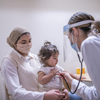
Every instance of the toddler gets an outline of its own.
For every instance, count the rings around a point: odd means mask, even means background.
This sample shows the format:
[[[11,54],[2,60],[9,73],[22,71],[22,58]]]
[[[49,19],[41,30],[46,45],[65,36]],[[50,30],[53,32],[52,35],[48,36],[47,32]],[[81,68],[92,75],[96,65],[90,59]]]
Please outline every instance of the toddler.
[[[42,65],[38,72],[38,81],[41,85],[42,83],[43,88],[39,89],[41,91],[48,91],[52,89],[58,89],[60,91],[63,93],[65,93],[61,91],[63,91],[65,89],[63,85],[63,82],[59,74],[61,72],[65,71],[62,67],[57,64],[58,62],[59,51],[58,50],[56,46],[51,44],[50,42],[45,42],[40,51],[39,52],[39,56],[38,54],[41,63]],[[82,98],[81,98],[75,94],[72,94],[69,92],[70,99],[68,100],[82,100]],[[78,78],[74,75],[70,73],[71,76],[76,79],[80,79]]]
[[[58,61],[59,52],[56,46],[51,44],[50,42],[45,42],[40,51],[39,52],[39,56],[38,54],[41,64],[42,62],[42,65],[38,72],[38,79],[39,83],[43,85],[43,91],[47,91],[53,89],[57,89],[61,91],[64,89],[63,82],[59,74],[59,72],[63,72],[64,70],[61,66],[57,65]]]

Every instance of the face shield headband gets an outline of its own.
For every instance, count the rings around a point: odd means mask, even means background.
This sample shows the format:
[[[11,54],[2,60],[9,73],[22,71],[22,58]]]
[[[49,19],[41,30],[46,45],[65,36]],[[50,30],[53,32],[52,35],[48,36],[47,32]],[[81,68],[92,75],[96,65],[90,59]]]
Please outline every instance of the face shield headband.
[[[88,24],[93,22],[93,20],[87,20],[79,22],[72,24],[68,25],[70,24],[68,24],[63,27],[64,38],[63,47],[64,61],[65,62],[67,57],[68,61],[70,57],[71,59],[70,52],[72,50],[69,50],[69,41],[68,37],[69,33],[69,29],[75,27],[83,25]]]
[[[65,25],[63,28],[64,35],[68,35],[69,33],[69,29],[75,27],[86,24],[91,23],[94,21],[92,20],[87,20],[83,21],[72,24],[68,25],[70,24]]]

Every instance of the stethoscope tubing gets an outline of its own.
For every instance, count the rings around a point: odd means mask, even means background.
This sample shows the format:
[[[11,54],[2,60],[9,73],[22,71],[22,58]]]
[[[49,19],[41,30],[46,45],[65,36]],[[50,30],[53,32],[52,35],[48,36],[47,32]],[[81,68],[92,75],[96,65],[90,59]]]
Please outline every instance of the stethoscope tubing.
[[[62,74],[60,74],[63,78],[67,86],[70,93],[73,94],[76,92],[80,83],[82,75],[82,71],[83,63],[83,58],[81,62],[80,57],[77,51],[77,54],[79,61],[81,64],[81,72],[80,76],[79,81],[76,88],[74,92],[72,92],[65,78]]]

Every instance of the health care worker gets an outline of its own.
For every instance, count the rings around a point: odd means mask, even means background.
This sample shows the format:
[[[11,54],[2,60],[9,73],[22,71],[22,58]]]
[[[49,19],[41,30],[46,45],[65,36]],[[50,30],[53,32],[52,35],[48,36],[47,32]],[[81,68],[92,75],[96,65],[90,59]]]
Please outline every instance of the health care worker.
[[[59,100],[69,100],[69,94],[67,90],[64,90],[65,94],[63,94],[59,91],[57,90],[53,90],[46,92],[38,92],[39,90],[37,89],[41,88],[37,81],[37,72],[40,67],[40,64],[38,59],[36,55],[29,52],[32,45],[31,38],[31,36],[28,30],[24,28],[20,27],[16,27],[11,33],[7,39],[7,42],[13,49],[10,54],[3,59],[1,67],[1,73],[5,83],[6,87],[8,91],[9,100]],[[7,98],[6,97],[4,97],[1,99],[0,100],[4,100],[6,98],[5,100],[8,100]],[[2,92],[5,90],[1,90]],[[1,95],[4,96],[4,95],[5,94]],[[65,98],[62,97],[66,96],[65,97]]]
[[[70,19],[67,26],[65,26],[66,30],[65,31],[65,35],[67,31],[68,33],[68,35],[67,33],[69,39],[71,43],[72,48],[78,53],[80,51],[82,54],[83,59],[87,67],[87,70],[90,77],[93,83],[93,86],[89,87],[86,85],[82,83],[81,82],[76,92],[76,94],[83,98],[83,99],[88,100],[100,100],[100,77],[99,79],[100,75],[100,34],[97,33],[100,33],[100,31],[96,31],[98,32],[92,35],[88,36],[91,30],[91,24],[94,20],[94,18],[89,14],[81,12],[77,12],[79,13],[74,14]],[[67,73],[62,73],[62,74],[66,79],[66,80],[70,85],[71,83],[71,91],[74,91],[76,89],[78,82],[78,81],[74,79]],[[97,32],[94,30],[98,30],[95,28],[93,28],[92,32],[91,33]],[[100,29],[100,24],[99,27]],[[69,32],[68,31],[69,29]]]

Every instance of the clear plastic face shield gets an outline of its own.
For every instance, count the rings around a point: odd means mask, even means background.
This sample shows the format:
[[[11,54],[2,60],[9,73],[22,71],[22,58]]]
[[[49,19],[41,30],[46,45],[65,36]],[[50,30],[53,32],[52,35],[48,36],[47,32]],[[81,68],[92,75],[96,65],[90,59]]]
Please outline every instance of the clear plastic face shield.
[[[63,27],[64,38],[63,45],[63,51],[64,63],[67,59],[69,62],[69,59],[73,58],[71,56],[71,52],[70,47],[69,47],[71,43],[70,42],[68,38],[69,34],[69,29],[75,27],[83,25],[90,23],[94,22],[92,21],[94,20],[86,20],[84,21],[79,22],[72,24],[68,25],[70,24],[68,24]],[[77,50],[77,46],[75,46],[76,50],[76,52],[80,52]]]

